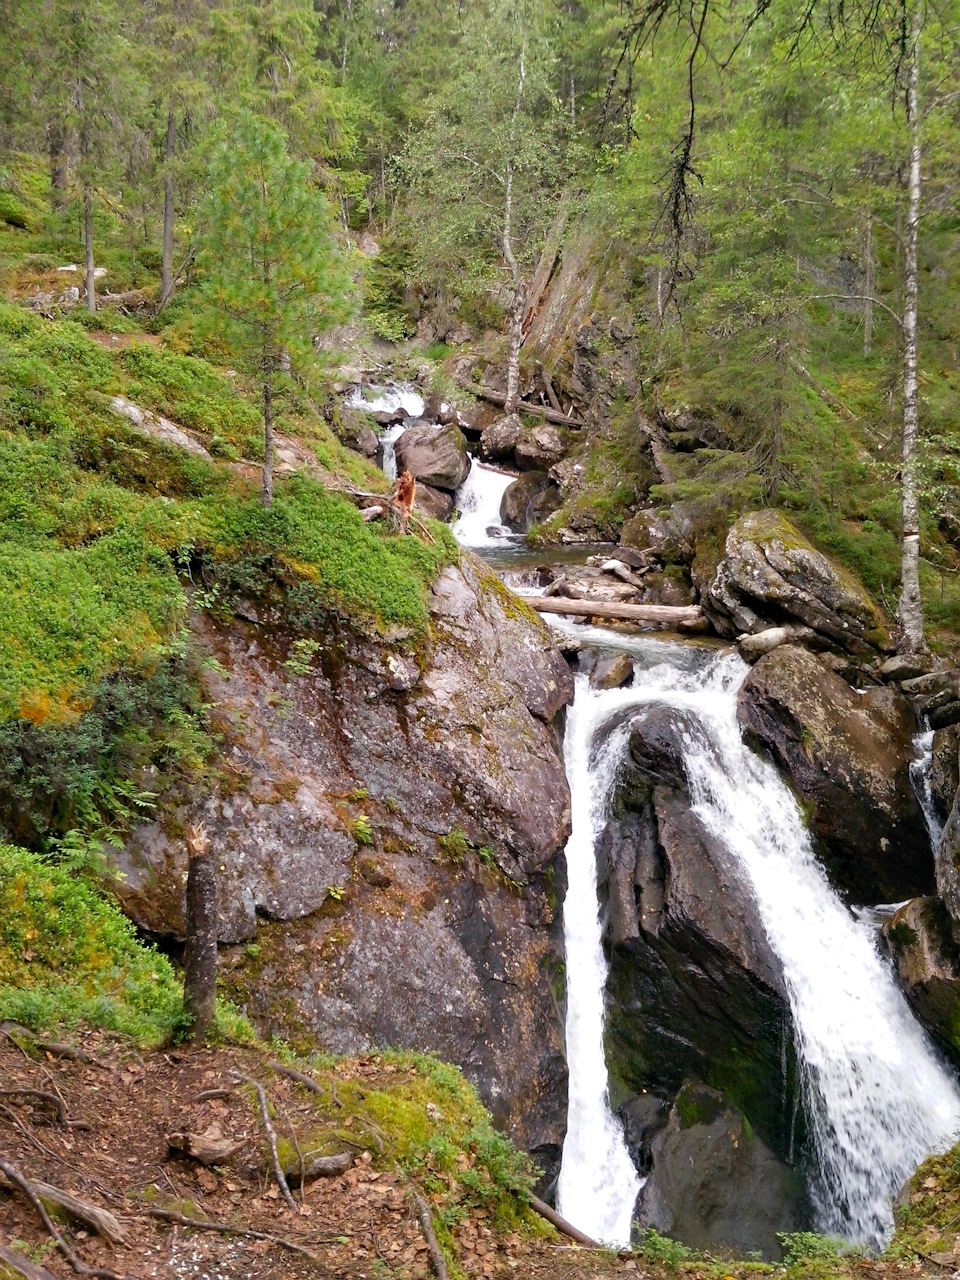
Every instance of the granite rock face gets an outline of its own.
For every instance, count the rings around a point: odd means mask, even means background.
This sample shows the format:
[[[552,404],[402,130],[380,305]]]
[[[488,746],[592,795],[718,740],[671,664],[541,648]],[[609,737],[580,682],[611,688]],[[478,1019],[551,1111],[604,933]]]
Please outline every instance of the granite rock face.
[[[395,446],[398,470],[408,469],[416,480],[435,489],[454,491],[463,483],[469,471],[469,461],[465,438],[457,426],[451,423],[443,426],[419,425],[408,428],[398,439]]]
[[[557,1147],[565,1119],[565,1066],[550,972],[557,956],[549,880],[569,829],[569,794],[562,764],[557,717],[572,694],[572,675],[544,626],[466,553],[459,568],[446,568],[432,588],[430,639],[417,653],[360,639],[331,622],[307,668],[290,657],[291,638],[282,618],[263,611],[218,627],[198,620],[199,638],[220,664],[208,678],[222,733],[221,794],[198,807],[186,806],[138,830],[114,863],[124,876],[116,891],[125,910],[145,929],[175,938],[183,933],[186,823],[203,818],[220,860],[223,983],[262,1029],[350,1051],[389,1043],[430,1050],[462,1066],[512,1135],[528,1149]]]
[[[808,827],[818,844],[834,884],[854,901],[862,903],[893,902],[933,890],[933,862],[925,822],[909,776],[915,721],[908,699],[891,686],[859,692],[807,650],[787,643],[758,660],[739,691],[738,714],[742,726],[768,750],[804,804]]]

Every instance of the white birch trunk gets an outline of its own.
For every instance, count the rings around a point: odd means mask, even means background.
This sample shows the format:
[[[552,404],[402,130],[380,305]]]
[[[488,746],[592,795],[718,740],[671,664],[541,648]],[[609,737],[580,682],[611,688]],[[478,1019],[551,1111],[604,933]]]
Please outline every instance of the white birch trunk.
[[[911,7],[910,45],[907,90],[907,113],[910,137],[909,187],[904,245],[903,382],[903,421],[901,478],[903,531],[902,536],[901,586],[898,610],[900,627],[899,648],[901,652],[913,653],[926,651],[919,579],[919,523],[917,485],[918,399],[917,321],[918,303],[918,252],[921,182],[921,122],[918,102],[920,38],[922,26],[922,0],[913,0]]]

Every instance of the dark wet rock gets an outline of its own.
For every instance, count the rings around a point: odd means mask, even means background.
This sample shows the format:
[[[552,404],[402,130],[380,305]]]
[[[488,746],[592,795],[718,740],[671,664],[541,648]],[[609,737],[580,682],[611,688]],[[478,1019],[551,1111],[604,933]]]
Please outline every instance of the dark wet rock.
[[[804,805],[808,827],[819,844],[834,885],[857,902],[897,901],[932,890],[932,863],[924,820],[908,774],[915,726],[911,705],[899,692],[888,686],[859,693],[806,650],[784,644],[757,661],[741,688],[738,703],[739,721],[771,754]]]
[[[524,429],[514,448],[514,457],[518,466],[522,469],[537,470],[546,470],[558,462],[565,456],[566,446],[563,435],[558,427],[548,422],[535,427]]]
[[[726,1104],[722,1094],[691,1080],[681,1088],[665,1125],[649,1140],[651,1171],[638,1199],[638,1224],[648,1226],[691,1247],[716,1253],[724,1250],[738,1257],[759,1250],[768,1261],[781,1257],[776,1233],[796,1231],[810,1221],[802,1179],[766,1146],[740,1112]]]
[[[454,505],[453,494],[445,490],[435,488],[422,482],[417,484],[415,495],[415,508],[425,515],[443,521],[448,520],[453,511]]]
[[[222,734],[220,795],[197,807],[185,806],[140,829],[112,862],[127,877],[116,886],[121,904],[139,924],[157,934],[182,935],[186,824],[204,819],[221,869],[221,939],[242,945],[224,954],[224,987],[264,1031],[352,1051],[390,1043],[430,1050],[462,1066],[496,1114],[525,1147],[559,1143],[563,1133],[565,1073],[550,970],[556,961],[545,878],[569,831],[569,797],[554,720],[572,692],[572,674],[544,626],[513,600],[485,566],[466,554],[438,578],[430,594],[431,636],[418,653],[354,637],[332,619],[307,674],[285,667],[290,640],[282,605],[257,600],[259,624],[196,622],[199,640],[221,664],[208,676]]]
[[[928,720],[930,727],[936,731],[960,723],[960,700],[952,700],[929,711]]]
[[[385,426],[396,425],[404,421],[407,415],[405,410],[402,406],[398,406],[395,410],[382,410],[376,411],[371,415],[378,425]]]
[[[931,796],[938,816],[943,823],[950,814],[954,798],[960,785],[960,768],[958,768],[958,754],[960,754],[960,725],[952,725],[935,732],[933,738],[930,778]]]
[[[500,461],[510,459],[524,429],[520,418],[514,414],[499,417],[483,429],[480,439],[480,451],[483,458],[490,461]]]
[[[954,937],[960,944],[960,789],[955,794],[952,805],[939,842],[934,852],[935,864],[936,890],[951,920]]]
[[[603,659],[597,663],[590,676],[590,685],[596,689],[612,689],[622,687],[632,682],[634,675],[634,662],[626,653],[619,653]]]
[[[408,469],[419,482],[435,488],[453,491],[465,480],[469,470],[469,462],[465,438],[456,425],[439,426],[419,425],[408,428],[398,439],[395,446],[398,470]]]
[[[956,1063],[960,1061],[960,948],[954,938],[949,915],[943,903],[936,897],[923,897],[906,902],[882,928],[882,934],[894,959],[898,980],[918,1018],[937,1038]]]
[[[504,492],[500,510],[501,521],[514,532],[526,533],[534,523],[539,523],[559,507],[559,489],[545,472],[537,471],[527,471],[512,482]]]
[[[598,848],[601,889],[606,903],[605,936],[611,957],[607,994],[607,1040],[612,1078],[630,1093],[673,1096],[687,1078],[710,1084],[744,1112],[767,1144],[782,1155],[790,1146],[796,1083],[790,1033],[790,1018],[780,964],[770,947],[755,904],[734,856],[705,829],[690,807],[683,774],[682,738],[698,731],[694,719],[673,708],[653,707],[630,719],[630,753],[614,796],[613,811]]]
[[[725,553],[702,600],[706,614],[721,635],[733,637],[741,633],[756,633],[775,625],[798,620],[850,652],[868,654],[889,646],[889,639],[880,614],[864,588],[849,573],[815,548],[781,512],[768,510],[742,515],[727,535]]]

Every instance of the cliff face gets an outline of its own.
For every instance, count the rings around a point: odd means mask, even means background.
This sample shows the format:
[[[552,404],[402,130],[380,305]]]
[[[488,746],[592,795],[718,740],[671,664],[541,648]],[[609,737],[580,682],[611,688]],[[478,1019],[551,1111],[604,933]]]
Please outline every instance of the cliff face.
[[[278,606],[240,605],[228,624],[197,623],[199,638],[217,661],[208,681],[222,731],[222,784],[217,797],[141,828],[116,859],[121,905],[140,925],[160,935],[181,936],[186,862],[183,827],[202,817],[220,858],[223,983],[261,1029],[345,1053],[388,1044],[430,1050],[463,1067],[501,1123],[528,1149],[550,1148],[561,1139],[566,1104],[562,1036],[554,997],[553,864],[569,830],[569,796],[560,754],[558,716],[573,692],[570,671],[541,624],[478,563],[465,555],[459,568],[447,568],[431,591],[429,639],[416,655],[355,637],[332,622],[326,633],[293,642]]]

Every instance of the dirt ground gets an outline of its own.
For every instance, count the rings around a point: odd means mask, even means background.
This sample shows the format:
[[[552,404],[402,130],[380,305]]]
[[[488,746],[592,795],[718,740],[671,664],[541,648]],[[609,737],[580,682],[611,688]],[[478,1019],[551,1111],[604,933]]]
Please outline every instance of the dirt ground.
[[[377,1167],[376,1152],[357,1149],[352,1166],[344,1175],[308,1183],[295,1215],[283,1202],[272,1176],[257,1113],[249,1091],[237,1087],[230,1072],[255,1077],[268,1087],[278,1132],[309,1126],[312,1099],[303,1086],[270,1073],[262,1054],[245,1049],[171,1050],[144,1055],[94,1034],[74,1041],[93,1060],[82,1061],[43,1050],[37,1057],[0,1037],[0,1156],[31,1181],[42,1180],[112,1213],[121,1225],[125,1240],[114,1248],[78,1222],[59,1214],[57,1225],[83,1265],[135,1280],[289,1280],[317,1276],[343,1280],[416,1280],[431,1275],[428,1250],[407,1185],[399,1172]],[[679,1269],[520,1234],[497,1234],[479,1209],[452,1230],[463,1275],[479,1279],[514,1276],[526,1280],[603,1280],[607,1277],[656,1280],[680,1273],[692,1277],[740,1276],[740,1266],[685,1262]],[[31,1280],[75,1275],[23,1193],[0,1175],[0,1245],[31,1259],[37,1268]],[[169,1149],[166,1135],[184,1131],[243,1143],[228,1164],[211,1169]],[[944,1274],[943,1269],[866,1260],[845,1266],[841,1274],[878,1278]],[[270,1236],[276,1240],[208,1231],[157,1220],[147,1212],[157,1208]],[[62,1118],[53,1103],[16,1092],[33,1089],[60,1099]],[[0,1263],[0,1279],[24,1275]]]

